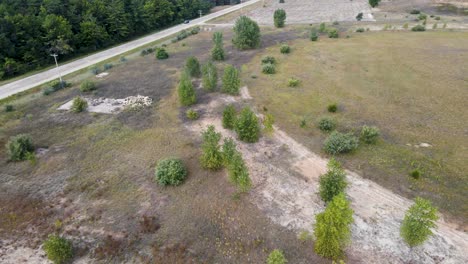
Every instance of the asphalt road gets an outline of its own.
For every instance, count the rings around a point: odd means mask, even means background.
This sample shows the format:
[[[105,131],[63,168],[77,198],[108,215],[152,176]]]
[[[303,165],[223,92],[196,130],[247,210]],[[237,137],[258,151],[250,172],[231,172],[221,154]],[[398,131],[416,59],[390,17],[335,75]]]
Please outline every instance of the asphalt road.
[[[145,37],[114,47],[66,64],[60,65],[59,69],[62,75],[63,76],[95,64],[118,55],[155,41],[172,35],[184,29],[187,29],[197,25],[200,25],[207,21],[253,4],[261,0],[251,0],[244,3],[236,5],[202,17],[197,19],[191,20],[190,24],[181,24]],[[58,70],[53,68],[19,80],[8,83],[0,87],[0,99],[2,99],[15,94],[32,88],[58,78]]]

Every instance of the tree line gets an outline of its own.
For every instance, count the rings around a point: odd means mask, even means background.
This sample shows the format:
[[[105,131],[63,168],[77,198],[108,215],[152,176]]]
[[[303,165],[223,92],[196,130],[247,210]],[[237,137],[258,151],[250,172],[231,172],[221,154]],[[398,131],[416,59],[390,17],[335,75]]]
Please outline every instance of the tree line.
[[[227,1],[205,0],[66,0],[0,0],[0,79],[4,79],[30,71],[53,63],[53,58],[48,55],[52,53],[58,53],[63,58],[70,58],[77,55],[98,50],[125,41],[152,31],[180,23],[187,19],[198,17],[200,9],[204,15],[216,4],[226,4]]]

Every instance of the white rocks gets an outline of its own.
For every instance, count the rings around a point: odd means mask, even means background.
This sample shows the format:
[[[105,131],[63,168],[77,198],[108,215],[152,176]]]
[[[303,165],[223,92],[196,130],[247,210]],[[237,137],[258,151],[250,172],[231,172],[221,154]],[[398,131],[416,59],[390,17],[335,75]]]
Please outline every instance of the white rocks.
[[[145,96],[138,95],[136,96],[130,96],[122,99],[102,98],[84,98],[88,103],[88,112],[103,113],[111,114],[112,113],[117,113],[121,111],[126,108],[131,108],[146,107],[152,105],[152,98]],[[73,102],[71,99],[70,101],[60,106],[57,110],[70,110]]]

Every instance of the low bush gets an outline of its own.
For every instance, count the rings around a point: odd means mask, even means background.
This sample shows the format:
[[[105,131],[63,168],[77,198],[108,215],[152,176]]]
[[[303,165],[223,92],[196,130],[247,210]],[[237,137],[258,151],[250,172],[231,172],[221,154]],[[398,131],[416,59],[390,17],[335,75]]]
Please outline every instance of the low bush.
[[[423,13],[419,14],[418,19],[418,20],[422,21],[420,20],[426,20],[427,19],[427,15],[425,14],[421,14]]]
[[[356,20],[361,21],[363,17],[363,13],[361,12],[357,14],[359,15],[356,16]]]
[[[300,80],[293,77],[291,77],[288,81],[288,86],[291,87],[295,87],[299,86],[300,82]]]
[[[406,23],[401,27],[404,29],[408,29],[409,25],[410,24]]]
[[[189,35],[190,37],[190,33],[185,30],[182,30],[181,33],[180,31],[176,37],[177,41],[183,40],[184,39],[188,37]]]
[[[339,22],[338,21],[334,21],[332,24],[336,26],[337,25],[339,25]]]
[[[82,112],[86,110],[88,106],[88,104],[86,100],[80,97],[76,97],[73,101],[72,104],[71,111],[77,113],[78,113]]]
[[[260,134],[260,128],[257,117],[253,111],[249,107],[245,107],[241,112],[239,116],[236,121],[235,128],[237,133],[240,140],[250,143],[257,142],[259,138]]]
[[[276,9],[274,13],[274,23],[275,27],[280,28],[284,27],[285,22],[286,18],[286,14],[285,10],[281,9]]]
[[[189,106],[195,104],[197,100],[195,90],[193,87],[192,81],[190,79],[187,72],[183,72],[180,79],[178,87],[178,94],[180,103],[184,106]]]
[[[337,112],[338,108],[337,104],[335,103],[331,104],[330,103],[327,107],[328,112],[333,113]]]
[[[433,233],[433,229],[437,228],[436,222],[439,218],[437,208],[433,206],[431,202],[427,200],[417,197],[414,204],[406,211],[405,216],[401,224],[400,229],[400,234],[403,239],[410,247],[414,247],[423,244]]]
[[[437,16],[433,19],[438,20],[442,19],[439,17],[441,16]]]
[[[197,120],[199,117],[198,111],[197,113],[195,110],[190,109],[190,111],[189,109],[186,113],[186,117],[191,120]]]
[[[305,119],[302,119],[300,123],[300,127],[303,128],[304,128],[308,125],[307,124]]]
[[[122,62],[123,63],[128,61],[126,57],[124,56],[122,57],[120,57],[120,62]]]
[[[262,65],[262,73],[267,74],[274,74],[276,73],[276,69],[275,65],[270,63],[267,63]]]
[[[8,154],[9,160],[14,161],[20,161],[28,159],[29,154],[33,152],[34,148],[31,137],[25,134],[20,134],[10,138],[6,145],[6,147]]]
[[[363,33],[361,32],[365,32],[365,29],[363,28],[360,28],[356,29],[356,32]]]
[[[221,134],[215,131],[214,125],[210,125],[206,130],[202,132],[203,143],[202,144],[202,154],[200,158],[200,161],[203,168],[212,170],[216,170],[220,169],[223,165],[223,155],[220,149],[219,142],[221,138]]]
[[[208,62],[207,64],[203,65],[202,70],[202,81],[203,89],[210,92],[215,91],[217,87],[218,79],[218,73],[216,67],[212,62]]]
[[[108,70],[112,68],[113,68],[113,64],[111,63],[108,63],[104,64],[103,68],[104,66],[104,70]]]
[[[169,54],[167,52],[164,48],[158,48],[156,52],[156,58],[160,60],[168,59],[169,58]]]
[[[287,262],[287,261],[283,254],[280,250],[276,249],[269,254],[267,261],[267,264],[286,264]]]
[[[200,64],[197,58],[193,56],[189,56],[191,57],[187,58],[185,68],[190,77],[200,77],[201,75],[201,71]]]
[[[375,144],[380,134],[380,132],[378,128],[374,126],[363,126],[361,132],[360,137],[362,141],[368,144]]]
[[[413,29],[410,30],[417,32],[421,32],[426,30],[425,26],[421,25],[417,25],[411,28]]]
[[[319,32],[321,33],[325,33],[326,31],[326,25],[323,21],[319,26]]]
[[[270,56],[265,56],[267,57],[262,58],[261,63],[264,64],[276,64],[276,59],[274,57]]]
[[[318,33],[316,29],[314,28],[313,27],[310,33],[310,40],[313,41],[317,41],[319,36],[318,37]]]
[[[60,82],[59,80],[53,80],[47,84],[43,91],[43,95],[49,95],[55,92],[67,87],[71,85],[65,81]]]
[[[80,86],[80,91],[85,92],[89,92],[95,90],[96,90],[96,86],[94,82],[89,80],[86,80],[82,82]]]
[[[410,14],[420,14],[420,11],[415,9],[414,9],[410,11]]]
[[[335,131],[333,131],[327,138],[324,143],[324,149],[328,154],[337,155],[335,154],[347,153],[357,149],[359,142],[358,144],[358,139],[351,133],[346,133],[346,134]]]
[[[72,243],[68,240],[62,237],[55,235],[50,235],[43,245],[43,248],[49,260],[56,264],[60,264],[65,263],[73,257],[73,252]]]
[[[193,36],[194,35],[198,34],[200,31],[200,27],[198,26],[194,27],[190,30],[190,32]]]
[[[434,23],[432,27],[432,29],[437,29],[438,25],[437,23]]]
[[[221,92],[226,93],[233,95],[237,95],[239,94],[240,84],[240,80],[239,71],[232,65],[227,65],[224,70],[224,75],[223,73]]]
[[[279,0],[279,3],[285,3],[285,0]]]
[[[369,5],[370,3],[371,7],[375,7],[379,4],[380,0],[369,0]]]
[[[420,178],[422,174],[420,170],[419,169],[415,169],[410,172],[410,176],[414,179],[416,179],[416,180]]]
[[[270,134],[272,133],[274,129],[273,126],[275,121],[273,115],[266,113],[265,116],[264,121],[263,119],[264,131],[265,133]]]
[[[228,106],[223,109],[222,124],[223,128],[229,129],[233,129],[235,128],[236,118],[236,110],[233,104]]]
[[[180,185],[185,179],[187,175],[187,172],[182,161],[177,158],[170,158],[168,159],[164,159],[158,162],[155,172],[155,180],[161,185],[165,186],[169,185],[174,186]]]
[[[91,73],[95,75],[99,74],[101,71],[101,70],[98,66],[94,66],[90,68]]]
[[[232,156],[232,157],[227,166],[228,170],[229,177],[232,183],[233,183],[238,187],[239,191],[243,192],[247,192],[250,188],[251,186],[251,182],[248,170],[242,157],[241,153],[237,151],[236,150]]]
[[[336,125],[335,121],[330,118],[326,117],[325,117],[321,119],[320,118],[318,125],[319,129],[326,132],[329,132],[335,129]]]
[[[140,56],[144,56],[148,55],[148,51],[145,49],[140,52]]]
[[[280,51],[282,54],[286,54],[290,53],[290,49],[291,50],[289,45],[285,44],[283,44],[282,46],[281,44]]]
[[[223,143],[222,150],[223,159],[225,166],[228,166],[236,152],[237,152],[236,148],[236,144],[232,138],[225,138]]]
[[[14,109],[13,105],[5,105],[5,112],[10,112],[14,111]]]
[[[342,168],[340,163],[333,158],[328,162],[327,167],[328,169],[326,173],[320,176],[319,181],[319,194],[321,198],[324,202],[329,202],[337,195],[343,192],[347,186],[346,177],[346,173]]]
[[[335,28],[329,28],[328,31],[328,37],[331,38],[338,38],[339,36],[338,30]]]

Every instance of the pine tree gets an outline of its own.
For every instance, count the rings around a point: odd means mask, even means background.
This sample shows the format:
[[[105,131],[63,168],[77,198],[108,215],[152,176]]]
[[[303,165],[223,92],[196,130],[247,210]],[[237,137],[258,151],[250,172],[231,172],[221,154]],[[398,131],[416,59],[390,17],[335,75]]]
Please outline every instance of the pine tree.
[[[213,35],[213,41],[214,45],[212,51],[211,50],[212,58],[213,60],[218,61],[223,61],[225,58],[225,56],[223,44],[223,36],[222,32],[215,32]]]
[[[181,79],[179,83],[178,91],[179,99],[182,105],[184,106],[188,106],[192,105],[196,103],[196,95],[191,81],[187,73],[183,72],[181,76]]]
[[[353,221],[353,216],[352,218],[353,211],[349,208],[349,203],[346,199],[344,194],[340,193],[338,196],[337,194],[328,205],[324,212],[316,215],[316,223],[314,229],[314,233],[316,238],[315,245],[315,252],[322,257],[329,258],[336,260],[342,256],[344,248],[349,240],[351,234],[350,225]]]
[[[246,16],[241,16],[236,22],[233,29],[234,33],[233,42],[234,46],[241,50],[256,48],[260,45],[260,29],[257,23],[251,19]]]
[[[222,87],[221,91],[232,95],[237,95],[239,94],[240,84],[240,79],[238,70],[233,66],[231,65],[227,65],[224,71],[222,82]]]
[[[257,116],[255,114],[250,108],[246,107],[241,112],[236,122],[235,128],[240,140],[251,143],[258,141],[260,134],[260,129]]]
[[[190,56],[187,60],[186,62],[185,69],[189,75],[191,77],[199,78],[201,74],[200,65],[200,64],[197,58],[193,56]]]
[[[202,84],[204,89],[211,92],[215,90],[217,86],[218,78],[217,70],[215,65],[211,62],[206,63],[202,68]]]
[[[251,181],[250,179],[248,170],[242,157],[240,153],[236,151],[232,157],[230,163],[229,161],[228,170],[230,179],[233,183],[237,185],[237,186],[241,192],[246,192],[250,189],[251,185]]]
[[[408,245],[412,247],[423,244],[432,234],[431,228],[437,228],[435,223],[438,219],[437,213],[437,209],[433,207],[430,201],[417,197],[415,200],[415,204],[410,207],[406,213],[403,222],[401,226],[400,233],[403,238]]]
[[[286,18],[286,14],[285,10],[281,9],[276,9],[274,13],[274,23],[275,27],[280,28],[284,27],[285,22]]]
[[[223,142],[222,150],[224,163],[227,167],[228,166],[232,159],[234,155],[237,151],[236,148],[236,144],[232,138],[226,138],[228,139],[224,139],[224,144]]]
[[[233,129],[235,128],[236,118],[236,110],[234,106],[235,105],[229,105],[223,110],[223,114],[222,121],[223,128],[229,129]]]
[[[338,194],[343,192],[347,185],[346,180],[346,175],[339,162],[332,158],[328,163],[328,169],[327,173],[320,176],[319,181],[319,193],[321,198],[324,202],[328,202],[332,200],[334,196],[338,195]]]
[[[200,160],[202,167],[208,169],[213,170],[217,170],[221,168],[223,164],[223,156],[220,150],[219,142],[221,138],[221,134],[216,132],[214,126],[210,125],[206,130],[202,132],[203,143],[202,144],[202,155]]]

